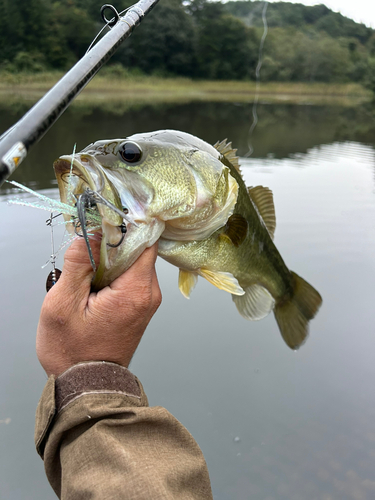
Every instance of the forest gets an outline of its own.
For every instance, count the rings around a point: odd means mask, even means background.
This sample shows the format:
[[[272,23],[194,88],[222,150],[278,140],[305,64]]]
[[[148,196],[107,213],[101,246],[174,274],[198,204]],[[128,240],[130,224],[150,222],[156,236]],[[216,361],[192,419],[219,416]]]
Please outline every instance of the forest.
[[[223,3],[204,0],[162,0],[111,59],[113,74],[151,74],[159,76],[179,76],[197,79],[228,80],[254,80],[263,28],[262,14],[265,2],[245,0]],[[310,7],[284,2],[268,3],[266,14],[268,33],[264,45],[261,77],[262,81],[299,82],[357,82],[375,90],[375,31],[332,11],[323,5]],[[49,70],[68,70],[84,53],[103,24],[99,13],[104,0],[0,0],[2,15],[0,19],[0,72],[39,72]],[[132,1],[124,0],[114,4],[119,11],[131,5]]]

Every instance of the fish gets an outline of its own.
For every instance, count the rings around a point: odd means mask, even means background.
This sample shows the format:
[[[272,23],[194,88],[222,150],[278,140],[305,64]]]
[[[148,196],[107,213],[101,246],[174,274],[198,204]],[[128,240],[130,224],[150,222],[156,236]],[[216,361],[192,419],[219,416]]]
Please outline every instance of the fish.
[[[178,286],[184,296],[188,299],[200,276],[218,288],[230,293],[240,315],[249,320],[260,320],[273,311],[283,339],[291,349],[296,350],[304,343],[308,335],[309,322],[316,314],[322,302],[319,292],[302,278],[287,267],[273,241],[276,225],[276,219],[272,191],[264,186],[246,187],[242,177],[236,150],[225,140],[212,145],[188,133],[172,130],[162,130],[135,134],[126,138],[95,141],[75,155],[63,155],[53,163],[62,203],[76,206],[79,199],[88,198],[91,211],[96,210],[101,219],[101,233],[100,263],[92,281],[93,292],[106,286],[132,265],[143,251],[158,241],[158,255],[179,269]]]

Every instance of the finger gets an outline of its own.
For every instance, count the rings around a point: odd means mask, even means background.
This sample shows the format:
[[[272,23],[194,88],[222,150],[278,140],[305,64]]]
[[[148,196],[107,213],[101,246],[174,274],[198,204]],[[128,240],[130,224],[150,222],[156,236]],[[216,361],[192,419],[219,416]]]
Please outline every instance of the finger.
[[[155,268],[153,270],[152,278],[152,282],[151,286],[152,290],[152,299],[154,312],[157,312],[156,311],[160,305],[162,300],[162,295],[157,276]]]
[[[86,244],[83,237],[73,241],[73,242],[66,252],[64,258],[64,264],[61,277],[56,286],[60,284],[61,287],[67,288],[73,292],[82,289],[86,295],[89,290],[94,272],[90,260]],[[90,245],[95,261],[98,262],[100,253],[100,241],[97,239],[90,239]]]
[[[136,265],[138,269],[138,271],[145,269],[153,269],[155,264],[158,253],[158,244],[157,242],[152,246],[150,247],[145,249],[143,253],[141,255],[133,265],[132,267]]]
[[[157,256],[157,243],[151,247],[146,249],[128,270],[126,271],[111,284],[111,290],[117,290],[128,289],[129,282],[141,284],[147,284],[151,285],[152,277]]]

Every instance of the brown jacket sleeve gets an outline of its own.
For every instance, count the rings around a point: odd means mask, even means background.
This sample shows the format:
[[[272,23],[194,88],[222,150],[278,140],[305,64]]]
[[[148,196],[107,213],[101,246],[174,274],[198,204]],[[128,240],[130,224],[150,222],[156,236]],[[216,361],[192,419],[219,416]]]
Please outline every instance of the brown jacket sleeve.
[[[55,380],[52,375],[48,380],[37,409],[35,436],[37,451],[44,460],[47,477],[58,497],[64,500],[99,499],[126,500],[213,499],[206,463],[200,449],[188,430],[166,410],[160,407],[148,407],[147,398],[140,383],[129,370],[116,364],[104,362],[89,362],[75,365]]]

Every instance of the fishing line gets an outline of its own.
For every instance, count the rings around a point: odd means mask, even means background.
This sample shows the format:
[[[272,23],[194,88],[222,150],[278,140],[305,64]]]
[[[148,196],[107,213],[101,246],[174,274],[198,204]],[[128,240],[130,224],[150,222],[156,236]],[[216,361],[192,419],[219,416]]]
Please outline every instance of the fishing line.
[[[254,100],[252,110],[253,121],[248,134],[248,151],[245,155],[245,157],[251,156],[254,150],[251,141],[252,135],[258,122],[257,107],[259,99],[260,79],[260,71],[262,66],[263,58],[263,50],[264,44],[268,31],[268,27],[266,15],[268,4],[268,2],[264,2],[263,11],[262,9],[263,34],[260,42],[259,51],[258,62],[255,73],[256,77],[256,86]]]

